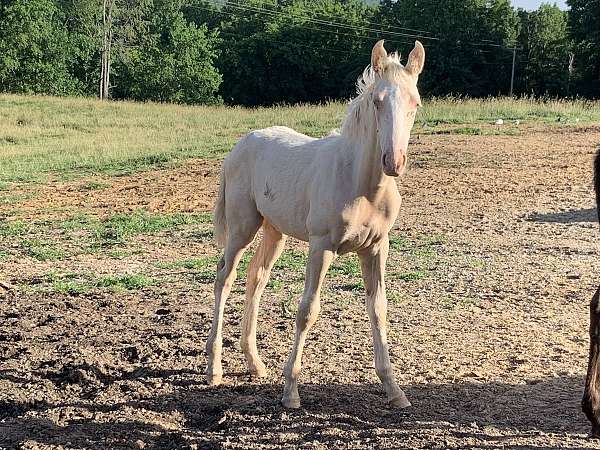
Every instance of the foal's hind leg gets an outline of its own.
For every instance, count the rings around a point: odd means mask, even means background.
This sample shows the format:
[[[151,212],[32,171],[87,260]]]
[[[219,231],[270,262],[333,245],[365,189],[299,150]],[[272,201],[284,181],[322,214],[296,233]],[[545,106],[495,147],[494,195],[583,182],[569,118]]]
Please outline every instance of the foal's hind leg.
[[[228,214],[228,227],[224,255],[218,263],[214,292],[215,298],[213,321],[206,345],[208,364],[206,375],[208,384],[213,385],[220,384],[223,372],[221,363],[222,341],[222,326],[225,303],[237,275],[236,270],[240,260],[247,246],[253,239],[260,226],[262,218],[255,209],[254,211],[242,218],[234,217],[240,220],[229,220],[230,216]]]
[[[241,346],[245,356],[249,372],[254,376],[261,377],[266,375],[266,369],[258,354],[256,343],[256,328],[260,299],[267,283],[273,266],[283,250],[286,239],[286,236],[272,226],[266,219],[263,225],[263,239],[251,261],[248,270],[245,307],[242,321]]]

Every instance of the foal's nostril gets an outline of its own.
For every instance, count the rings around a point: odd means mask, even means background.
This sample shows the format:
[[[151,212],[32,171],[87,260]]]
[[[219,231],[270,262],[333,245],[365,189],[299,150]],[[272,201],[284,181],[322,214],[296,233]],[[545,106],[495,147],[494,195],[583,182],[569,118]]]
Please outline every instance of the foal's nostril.
[[[385,168],[387,165],[387,154],[383,154],[382,163]]]

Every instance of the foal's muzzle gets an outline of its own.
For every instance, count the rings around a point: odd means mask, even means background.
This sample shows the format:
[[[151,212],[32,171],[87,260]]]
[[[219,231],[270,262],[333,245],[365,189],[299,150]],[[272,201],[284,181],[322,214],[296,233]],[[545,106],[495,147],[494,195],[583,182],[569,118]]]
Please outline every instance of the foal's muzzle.
[[[402,152],[398,157],[396,162],[392,156],[387,153],[383,153],[382,160],[382,164],[384,173],[388,176],[397,177],[403,174],[406,164],[407,156],[406,158],[406,153]]]

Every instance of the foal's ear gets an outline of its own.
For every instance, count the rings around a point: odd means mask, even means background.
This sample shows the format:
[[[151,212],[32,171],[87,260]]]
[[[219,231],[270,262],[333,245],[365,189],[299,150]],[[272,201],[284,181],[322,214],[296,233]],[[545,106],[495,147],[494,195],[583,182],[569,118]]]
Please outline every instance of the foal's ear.
[[[423,46],[417,39],[414,49],[410,53],[408,59],[405,69],[409,72],[415,77],[419,76],[423,69],[425,57],[425,51]]]
[[[384,40],[379,40],[374,46],[372,50],[371,61],[371,66],[377,74],[382,75],[385,65],[387,58],[387,53],[384,47]]]

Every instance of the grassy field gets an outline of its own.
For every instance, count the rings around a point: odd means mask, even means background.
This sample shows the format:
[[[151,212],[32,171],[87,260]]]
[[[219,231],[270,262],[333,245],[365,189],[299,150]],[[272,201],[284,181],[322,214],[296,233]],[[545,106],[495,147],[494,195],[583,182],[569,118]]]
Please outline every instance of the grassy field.
[[[342,103],[249,109],[241,108],[189,106],[119,102],[101,102],[91,99],[73,98],[31,97],[1,95],[0,103],[0,189],[6,189],[8,182],[43,182],[50,178],[73,178],[101,172],[110,175],[124,174],[155,167],[175,164],[189,158],[221,158],[242,135],[250,130],[273,125],[286,125],[312,136],[322,136],[340,125],[346,106]],[[426,101],[417,119],[415,134],[430,134],[514,134],[519,132],[509,121],[576,123],[600,120],[600,104],[591,102],[520,99],[471,99],[445,98]],[[495,122],[499,117],[508,122],[503,129],[487,130],[481,126]]]

